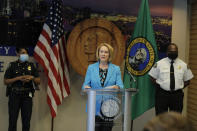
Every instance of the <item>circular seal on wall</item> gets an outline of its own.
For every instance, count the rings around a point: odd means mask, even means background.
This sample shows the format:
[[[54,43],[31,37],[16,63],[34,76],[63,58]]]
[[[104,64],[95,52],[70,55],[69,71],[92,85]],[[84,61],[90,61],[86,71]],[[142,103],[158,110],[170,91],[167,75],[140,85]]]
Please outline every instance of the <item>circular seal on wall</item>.
[[[149,71],[153,65],[155,60],[155,55],[154,50],[150,42],[146,39],[142,37],[139,37],[132,40],[127,49],[126,60],[126,67],[129,72],[134,75],[139,76],[143,75]]]
[[[112,60],[112,63],[117,65],[121,65],[123,60],[124,60],[125,46],[125,41],[123,36],[120,30],[111,22],[105,19],[101,18],[95,18],[91,19],[88,19],[81,22],[76,25],[70,34],[67,43],[67,54],[69,62],[72,66],[74,70],[78,73],[83,76],[85,76],[85,75],[88,65],[96,62],[96,49],[99,44],[103,43],[107,43],[111,45],[114,49],[114,56]]]

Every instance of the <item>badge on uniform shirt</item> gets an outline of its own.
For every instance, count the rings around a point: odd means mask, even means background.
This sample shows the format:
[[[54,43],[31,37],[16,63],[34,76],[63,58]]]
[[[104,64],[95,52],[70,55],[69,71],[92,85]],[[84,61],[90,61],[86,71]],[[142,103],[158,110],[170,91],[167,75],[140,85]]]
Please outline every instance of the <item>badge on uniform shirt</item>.
[[[31,70],[31,66],[29,64],[28,68],[29,72]]]
[[[178,69],[181,70],[181,66],[179,64]]]

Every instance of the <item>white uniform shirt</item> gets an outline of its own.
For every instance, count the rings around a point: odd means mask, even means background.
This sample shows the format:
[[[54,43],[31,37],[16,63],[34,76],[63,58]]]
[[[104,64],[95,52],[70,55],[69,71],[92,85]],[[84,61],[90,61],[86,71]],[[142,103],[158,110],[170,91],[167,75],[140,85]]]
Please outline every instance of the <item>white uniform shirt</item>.
[[[162,89],[167,90],[165,91],[170,91],[170,72],[171,60],[167,57],[162,59],[155,64],[150,71],[149,74],[151,76],[155,79],[156,79],[156,83],[158,83]],[[175,90],[182,89],[184,86],[184,81],[187,81],[193,78],[194,77],[191,71],[187,66],[187,64],[178,58],[174,61],[174,67],[175,85]]]

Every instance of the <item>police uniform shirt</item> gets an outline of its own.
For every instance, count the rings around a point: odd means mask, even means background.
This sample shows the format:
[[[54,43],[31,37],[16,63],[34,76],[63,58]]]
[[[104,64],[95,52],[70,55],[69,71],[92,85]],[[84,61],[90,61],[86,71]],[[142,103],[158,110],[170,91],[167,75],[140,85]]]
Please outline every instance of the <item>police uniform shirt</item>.
[[[167,57],[157,62],[152,68],[149,73],[149,75],[155,79],[156,79],[156,83],[160,85],[161,88],[167,91],[170,91],[170,73],[171,59],[170,59]],[[178,58],[174,60],[174,67],[175,85],[175,90],[182,89],[184,86],[184,82],[190,80],[194,77],[191,71],[187,66],[187,64]]]
[[[32,62],[19,62],[19,60],[16,61],[12,62],[11,62],[6,70],[5,75],[4,73],[4,78],[7,79],[16,78],[14,77],[26,75],[31,75],[35,77],[39,77],[39,74],[37,70]],[[29,88],[33,87],[32,81],[25,83],[23,83],[23,82],[19,80],[20,81],[17,81],[11,84],[10,86],[15,87],[24,87]]]

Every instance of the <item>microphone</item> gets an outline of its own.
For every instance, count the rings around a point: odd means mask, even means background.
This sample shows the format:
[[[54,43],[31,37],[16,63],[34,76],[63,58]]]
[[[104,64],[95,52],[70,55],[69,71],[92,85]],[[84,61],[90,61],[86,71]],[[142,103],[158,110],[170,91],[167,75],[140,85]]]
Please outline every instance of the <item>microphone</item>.
[[[136,81],[133,75],[127,70],[127,73],[130,75],[134,82],[136,82]]]

